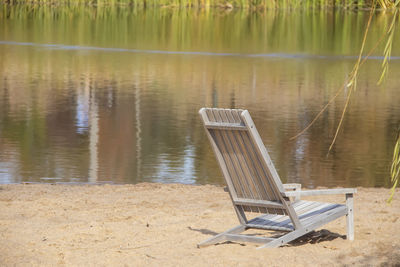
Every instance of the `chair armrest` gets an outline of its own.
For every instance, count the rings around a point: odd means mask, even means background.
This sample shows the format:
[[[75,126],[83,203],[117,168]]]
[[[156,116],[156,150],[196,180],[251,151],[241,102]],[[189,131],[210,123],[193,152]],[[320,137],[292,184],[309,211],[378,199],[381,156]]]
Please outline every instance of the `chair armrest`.
[[[353,194],[357,192],[357,189],[353,188],[341,188],[337,189],[328,189],[312,190],[300,191],[296,191],[282,192],[282,195],[286,197],[297,196],[300,194],[300,196],[304,196],[323,195],[342,194]]]
[[[291,192],[300,192],[301,190],[301,184],[295,183],[289,183],[287,184],[283,184],[284,191],[285,190],[294,190]],[[300,200],[300,194],[298,193],[294,195],[292,201],[296,201]]]
[[[295,183],[286,183],[288,184],[283,184],[283,188],[286,190],[301,190],[301,184]]]

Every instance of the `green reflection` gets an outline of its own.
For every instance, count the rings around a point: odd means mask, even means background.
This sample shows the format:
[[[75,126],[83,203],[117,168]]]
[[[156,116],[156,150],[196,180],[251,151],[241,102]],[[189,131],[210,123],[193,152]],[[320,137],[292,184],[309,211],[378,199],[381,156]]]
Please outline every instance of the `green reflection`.
[[[133,8],[103,7],[92,8],[83,6],[44,7],[36,6],[18,6],[0,5],[0,39],[24,42],[122,48],[147,49],[155,50],[254,53],[305,53],[321,55],[357,55],[361,44],[364,29],[368,19],[368,13],[362,12],[349,13],[333,9],[321,11],[306,10],[257,12],[241,11],[226,12],[217,10],[159,9],[138,10]],[[377,13],[371,27],[366,49],[371,48],[379,38],[390,21],[390,13]],[[395,48],[394,55],[399,54]]]

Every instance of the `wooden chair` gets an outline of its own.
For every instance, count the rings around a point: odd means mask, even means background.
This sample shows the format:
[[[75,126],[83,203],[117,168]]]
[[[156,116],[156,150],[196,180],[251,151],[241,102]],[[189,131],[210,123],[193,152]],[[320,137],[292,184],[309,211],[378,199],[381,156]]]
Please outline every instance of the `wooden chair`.
[[[198,244],[199,248],[225,241],[251,242],[263,244],[258,248],[271,247],[279,247],[340,217],[347,216],[347,239],[354,240],[353,217],[353,195],[357,189],[330,189],[301,191],[301,184],[282,184],[273,164],[254,124],[247,110],[229,109],[202,108],[199,112],[203,121],[206,132],[222,171],[236,213],[239,220],[240,225],[228,230]],[[323,195],[330,194],[346,194],[346,205],[300,200],[300,196]],[[239,234],[249,229],[262,229],[283,232],[282,236],[267,237]],[[258,213],[262,215],[249,220],[245,217],[247,212]]]

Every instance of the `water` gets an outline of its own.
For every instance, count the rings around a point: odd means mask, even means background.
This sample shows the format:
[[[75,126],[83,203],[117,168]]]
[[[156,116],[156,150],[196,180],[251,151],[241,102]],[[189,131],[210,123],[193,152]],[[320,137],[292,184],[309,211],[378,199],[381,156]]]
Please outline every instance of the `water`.
[[[369,14],[333,11],[269,11],[262,13],[165,9],[144,11],[126,8],[54,7],[10,6],[0,5],[0,183],[31,182],[111,182],[115,183],[172,182],[195,184],[223,184],[223,180],[197,113],[200,107],[244,108],[249,110],[282,180],[286,182],[299,182],[308,187],[325,186],[382,186],[389,187],[389,169],[397,128],[400,123],[400,95],[398,91],[400,60],[399,31],[397,26],[388,80],[382,88],[375,85],[380,77],[383,45],[379,46],[372,59],[363,66],[359,76],[358,89],[353,96],[334,150],[326,156],[344,105],[345,95],[341,94],[311,129],[295,140],[289,140],[305,127],[343,84],[357,57]],[[371,26],[367,50],[372,48],[391,19],[391,14],[377,14]]]

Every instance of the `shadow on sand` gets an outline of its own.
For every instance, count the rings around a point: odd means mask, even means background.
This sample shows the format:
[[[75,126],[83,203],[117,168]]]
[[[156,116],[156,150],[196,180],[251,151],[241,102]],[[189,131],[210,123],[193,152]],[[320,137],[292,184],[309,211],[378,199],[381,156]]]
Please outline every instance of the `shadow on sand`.
[[[323,229],[322,230],[316,231],[311,232],[292,241],[285,245],[284,247],[288,247],[299,246],[306,244],[314,244],[326,241],[331,241],[338,238],[346,239],[346,236],[331,232],[329,230]],[[196,229],[189,226],[188,228],[189,230],[199,232],[205,235],[211,235],[209,236],[217,235],[218,233],[210,230],[208,229]],[[280,233],[274,232],[276,233],[270,237],[278,237],[282,234]],[[221,243],[222,244],[233,243],[237,243],[235,242],[226,241]],[[251,236],[256,236],[259,234],[248,234]],[[239,243],[236,244],[244,245],[245,244]]]

